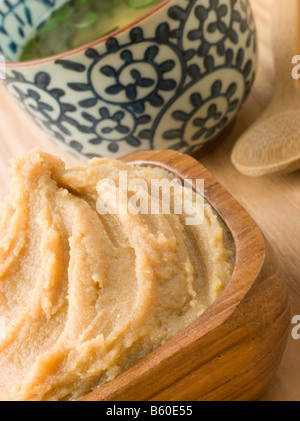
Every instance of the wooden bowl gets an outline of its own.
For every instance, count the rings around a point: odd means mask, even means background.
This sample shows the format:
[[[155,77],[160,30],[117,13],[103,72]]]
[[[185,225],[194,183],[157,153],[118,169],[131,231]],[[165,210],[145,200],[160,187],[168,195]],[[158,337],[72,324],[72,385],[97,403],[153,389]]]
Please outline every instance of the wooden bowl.
[[[157,401],[230,400],[254,400],[259,398],[267,388],[279,364],[286,345],[289,325],[289,309],[286,285],[274,254],[258,227],[249,215],[242,207],[214,178],[202,165],[191,157],[170,150],[138,152],[122,158],[124,162],[160,166],[172,172],[182,179],[205,179],[205,197],[223,220],[232,234],[236,251],[236,261],[234,271],[228,285],[218,299],[193,323],[159,348],[145,357],[114,380],[102,386],[85,396],[81,400],[98,401],[102,400],[115,401],[138,401],[153,400]]]

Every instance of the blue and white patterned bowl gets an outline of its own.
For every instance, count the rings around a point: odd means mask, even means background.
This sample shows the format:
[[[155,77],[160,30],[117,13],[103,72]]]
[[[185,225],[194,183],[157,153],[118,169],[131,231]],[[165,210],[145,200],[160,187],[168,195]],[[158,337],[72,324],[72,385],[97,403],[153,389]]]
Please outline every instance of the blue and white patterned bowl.
[[[62,147],[82,159],[94,156],[118,157],[138,150],[159,149],[172,149],[189,153],[214,139],[234,118],[248,95],[254,80],[257,60],[256,33],[254,20],[248,0],[165,0],[151,12],[134,23],[92,43],[60,55],[29,62],[17,62],[20,52],[45,13],[62,5],[66,0],[0,0],[0,53],[8,59],[5,84],[8,90],[47,135]]]

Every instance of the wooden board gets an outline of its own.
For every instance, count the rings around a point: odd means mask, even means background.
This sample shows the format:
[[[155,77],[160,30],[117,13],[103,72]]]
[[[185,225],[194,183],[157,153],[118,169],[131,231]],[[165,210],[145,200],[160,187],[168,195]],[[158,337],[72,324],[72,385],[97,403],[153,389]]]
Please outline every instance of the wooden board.
[[[251,95],[244,106],[234,124],[222,143],[205,157],[201,161],[208,169],[223,185],[249,212],[261,228],[276,253],[288,284],[292,315],[300,314],[300,258],[299,254],[300,234],[300,171],[284,176],[270,176],[257,179],[248,178],[239,174],[230,162],[230,154],[233,146],[238,137],[252,124],[269,102],[272,96],[274,79],[271,40],[269,29],[270,20],[269,11],[273,0],[251,0],[255,15],[259,34],[259,43],[260,55],[258,72],[255,84]],[[9,159],[17,156],[34,147],[40,148],[46,151],[61,156],[69,164],[78,162],[70,155],[63,152],[49,141],[35,126],[13,101],[2,86],[0,86],[0,196],[1,200],[9,189],[9,177],[7,170]],[[261,400],[300,400],[300,377],[299,373],[300,359],[300,341],[293,340],[290,334],[288,344],[283,359],[275,377]]]

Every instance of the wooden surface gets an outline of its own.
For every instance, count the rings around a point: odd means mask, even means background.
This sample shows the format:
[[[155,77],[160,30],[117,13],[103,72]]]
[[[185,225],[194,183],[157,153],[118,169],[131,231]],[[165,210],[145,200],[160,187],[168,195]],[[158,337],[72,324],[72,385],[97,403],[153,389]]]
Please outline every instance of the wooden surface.
[[[297,25],[298,11],[300,14],[300,0],[288,0],[289,7],[281,0],[275,0],[272,10],[271,23],[272,40],[275,74],[275,86],[272,101],[257,120],[237,141],[232,152],[232,161],[238,170],[245,175],[256,176],[271,174],[285,174],[300,169],[300,95],[295,82],[291,75],[291,59],[295,54],[295,44],[296,34],[300,34]]]
[[[232,235],[235,246],[235,268],[227,287],[221,295],[195,322],[117,378],[87,395],[83,400],[138,401],[152,400],[157,401],[193,401],[256,400],[264,393],[275,373],[281,360],[288,336],[290,317],[286,284],[276,258],[255,222],[241,206],[199,162],[189,156],[168,150],[140,152],[124,157],[123,161],[141,165],[159,165],[182,179],[204,179],[205,197],[222,218]]]
[[[260,55],[258,72],[255,84],[251,95],[244,106],[230,132],[219,146],[201,161],[208,169],[237,200],[245,207],[259,225],[276,253],[288,283],[291,309],[291,315],[300,314],[300,257],[299,253],[300,235],[300,171],[284,176],[267,176],[257,179],[249,178],[238,173],[231,163],[230,156],[232,148],[239,137],[259,116],[266,107],[272,96],[274,84],[274,70],[271,45],[270,26],[270,14],[271,0],[251,0],[256,19],[259,35],[259,43]],[[76,163],[75,158],[63,152],[51,143],[19,109],[0,85],[0,199],[9,191],[9,177],[7,170],[9,159],[19,155],[33,147],[38,147],[48,152],[57,154],[66,160],[68,164]],[[300,341],[293,340],[290,334],[288,344],[281,364],[272,382],[261,400],[300,400]]]

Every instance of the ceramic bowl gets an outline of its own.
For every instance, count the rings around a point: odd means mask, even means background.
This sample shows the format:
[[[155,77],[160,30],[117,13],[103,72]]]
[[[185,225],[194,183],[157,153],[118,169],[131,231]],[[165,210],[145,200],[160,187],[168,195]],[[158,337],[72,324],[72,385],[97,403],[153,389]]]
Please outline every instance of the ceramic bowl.
[[[0,52],[7,60],[5,85],[9,91],[43,131],[58,145],[82,159],[98,156],[116,158],[139,150],[170,149],[188,153],[212,141],[235,117],[249,93],[254,80],[257,60],[256,35],[255,23],[248,0],[164,0],[150,12],[127,26],[92,43],[62,54],[33,61],[17,62],[22,49],[45,14],[63,4],[66,0],[0,0]]]

